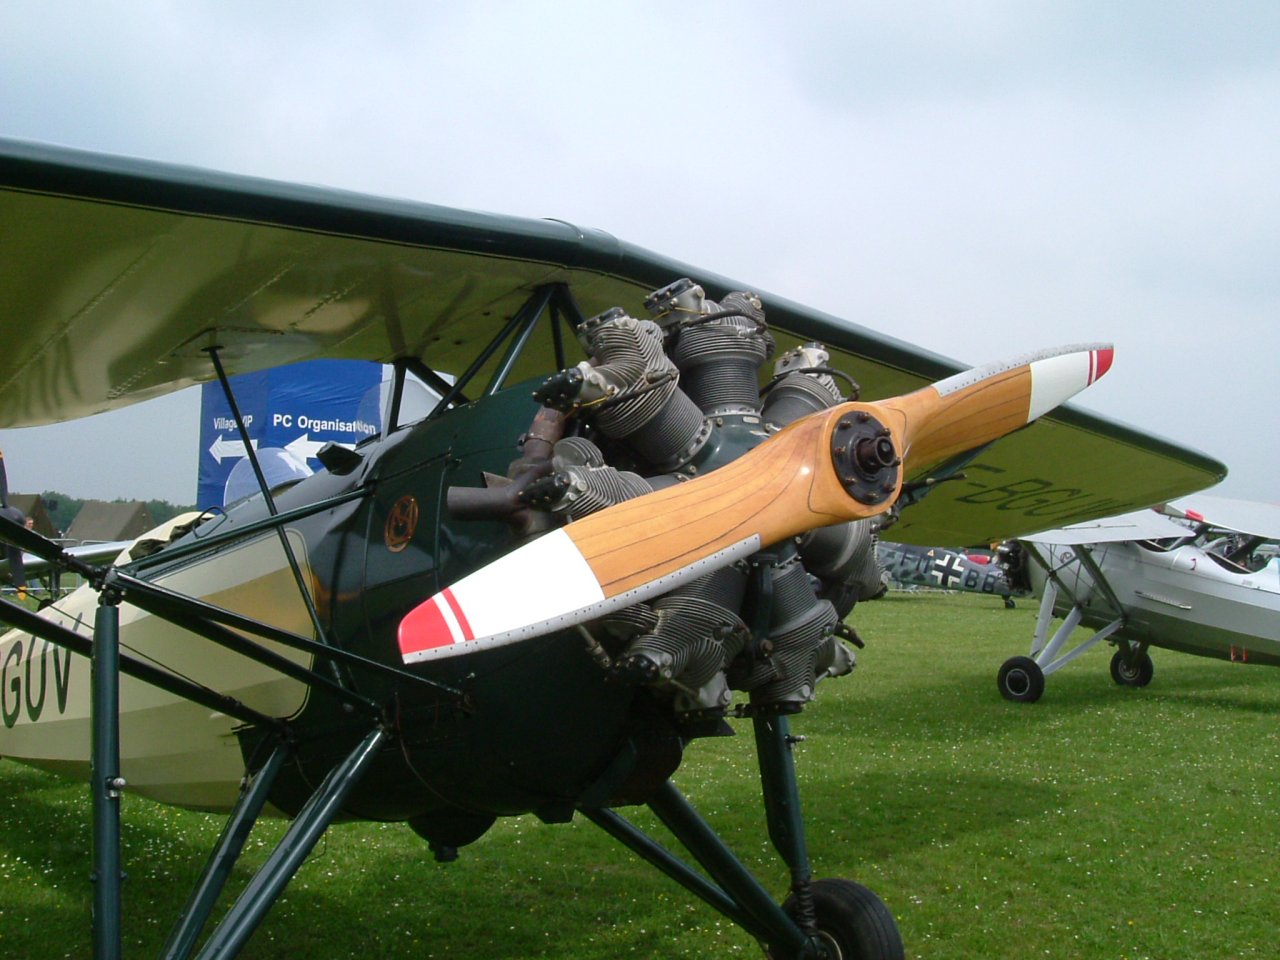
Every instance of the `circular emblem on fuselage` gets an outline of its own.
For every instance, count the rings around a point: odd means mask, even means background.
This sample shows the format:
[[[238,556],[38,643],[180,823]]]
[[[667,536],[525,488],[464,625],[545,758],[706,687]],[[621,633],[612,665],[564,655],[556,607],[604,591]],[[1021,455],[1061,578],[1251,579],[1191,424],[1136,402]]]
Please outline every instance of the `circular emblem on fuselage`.
[[[407,547],[416,529],[419,519],[419,507],[415,497],[406,494],[393,504],[387,519],[384,532],[384,542],[390,552],[401,552]]]

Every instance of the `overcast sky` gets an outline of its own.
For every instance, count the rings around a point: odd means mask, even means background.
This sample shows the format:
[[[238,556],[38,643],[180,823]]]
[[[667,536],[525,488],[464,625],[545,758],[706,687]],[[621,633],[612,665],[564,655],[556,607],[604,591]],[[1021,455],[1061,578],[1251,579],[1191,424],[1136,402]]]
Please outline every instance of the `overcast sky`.
[[[570,220],[972,363],[1067,342],[1113,340],[1117,364],[1079,405],[1214,455],[1231,467],[1221,495],[1276,500],[1280,407],[1275,388],[1280,331],[1280,3],[1160,2],[805,3],[521,2],[414,3],[72,2],[9,0],[0,5],[0,135],[509,214]],[[13,489],[192,502],[195,494],[198,395],[189,393],[76,424],[0,433]]]

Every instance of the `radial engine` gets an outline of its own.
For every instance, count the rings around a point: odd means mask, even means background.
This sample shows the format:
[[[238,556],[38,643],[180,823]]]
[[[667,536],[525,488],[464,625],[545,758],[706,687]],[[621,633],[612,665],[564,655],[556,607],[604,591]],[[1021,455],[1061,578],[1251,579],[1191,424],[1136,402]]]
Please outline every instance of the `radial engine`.
[[[828,366],[829,354],[819,343],[804,344],[779,356],[763,390],[760,371],[776,352],[760,299],[751,292],[733,292],[716,303],[688,278],[653,292],[644,302],[648,318],[636,318],[617,306],[583,322],[576,333],[588,359],[549,377],[534,393],[542,406],[506,478],[489,478],[490,490],[450,489],[449,509],[458,516],[504,516],[526,536],[705,473],[736,459],[797,418],[857,397],[858,384]],[[820,528],[585,626],[587,644],[600,666],[621,682],[648,685],[670,696],[676,716],[688,724],[725,715],[737,689],[749,695],[740,713],[794,713],[813,697],[818,679],[850,673],[856,661],[846,642],[862,644],[844,621],[858,599],[873,596],[882,589],[870,519]]]

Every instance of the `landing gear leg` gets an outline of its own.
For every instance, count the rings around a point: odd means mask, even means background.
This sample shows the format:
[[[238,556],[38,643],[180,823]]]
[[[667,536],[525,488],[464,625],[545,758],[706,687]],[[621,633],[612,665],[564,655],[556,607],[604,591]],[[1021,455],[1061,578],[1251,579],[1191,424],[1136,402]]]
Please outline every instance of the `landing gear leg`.
[[[892,913],[870,889],[849,880],[829,878],[813,882],[811,890],[817,941],[826,952],[826,957],[842,960],[886,960],[904,957],[902,942]],[[790,897],[783,907],[791,916],[795,905]]]
[[[91,684],[93,856],[92,861],[94,887],[92,904],[93,960],[118,960],[122,954],[121,911],[120,889],[121,884],[120,798],[124,782],[120,775],[119,721],[119,597],[114,590],[104,590],[96,615],[91,666]]]
[[[648,806],[706,873],[700,873],[611,809],[583,806],[581,810],[589,819],[642,858],[747,931],[763,945],[770,960],[904,960],[904,949],[891,912],[872,892],[850,881],[831,879],[812,881],[791,749],[796,739],[790,736],[785,716],[755,718],[756,738],[770,837],[792,873],[792,892],[781,906],[668,780],[648,799]]]
[[[798,738],[791,736],[786,716],[758,717],[753,719],[770,839],[792,873],[791,893],[782,907],[809,939],[804,956],[826,957],[835,960],[901,960],[905,956],[900,934],[891,912],[871,890],[851,881],[833,878],[813,881],[807,850],[792,750]],[[768,956],[779,956],[771,948]]]

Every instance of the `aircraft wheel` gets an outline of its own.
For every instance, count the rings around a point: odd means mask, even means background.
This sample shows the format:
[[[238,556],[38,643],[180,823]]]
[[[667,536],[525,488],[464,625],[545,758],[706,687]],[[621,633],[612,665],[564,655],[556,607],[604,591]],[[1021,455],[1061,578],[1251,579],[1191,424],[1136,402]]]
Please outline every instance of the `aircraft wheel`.
[[[1031,657],[1017,656],[1009,659],[1002,665],[998,674],[998,685],[1002,696],[1007,700],[1019,702],[1036,702],[1044,693],[1045,679],[1042,669]]]
[[[891,912],[875,893],[860,884],[845,879],[829,878],[815,881],[811,887],[819,939],[829,960],[903,960],[905,953],[898,928]],[[783,909],[794,918],[799,910],[794,894],[784,902]]]
[[[1110,665],[1111,676],[1117,685],[1137,687],[1145,687],[1151,682],[1154,669],[1150,655],[1143,651],[1136,664],[1131,666],[1129,656],[1124,650],[1117,650],[1113,656]]]

